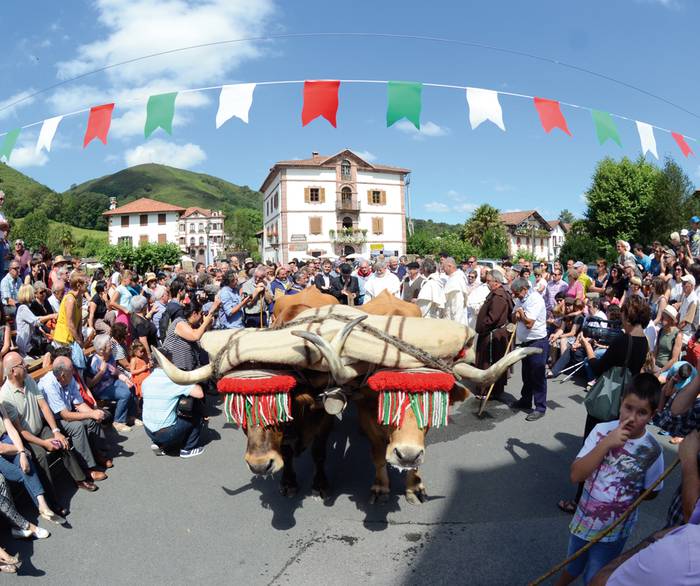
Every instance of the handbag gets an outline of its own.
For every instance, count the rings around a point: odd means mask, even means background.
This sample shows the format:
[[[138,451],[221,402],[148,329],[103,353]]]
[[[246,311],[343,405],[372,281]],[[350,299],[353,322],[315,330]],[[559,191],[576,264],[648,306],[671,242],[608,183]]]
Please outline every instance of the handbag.
[[[628,336],[628,347],[624,366],[614,366],[601,375],[583,400],[589,416],[602,421],[611,421],[618,418],[622,393],[627,381],[631,376],[628,366],[632,348],[632,338]]]

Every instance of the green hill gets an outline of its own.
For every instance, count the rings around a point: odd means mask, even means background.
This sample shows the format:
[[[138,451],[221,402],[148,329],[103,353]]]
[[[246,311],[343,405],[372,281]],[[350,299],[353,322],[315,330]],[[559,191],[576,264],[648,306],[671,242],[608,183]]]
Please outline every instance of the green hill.
[[[133,167],[71,187],[62,194],[56,192],[3,163],[0,167],[0,188],[6,192],[5,214],[14,219],[22,218],[32,211],[43,211],[52,220],[73,226],[90,230],[106,230],[106,223],[102,213],[109,208],[110,197],[116,197],[118,205],[123,205],[142,196],[185,207],[195,206],[223,210],[230,218],[237,208],[262,209],[262,195],[246,186],[239,186],[212,176],[155,164],[146,164]]]
[[[118,205],[123,205],[141,197],[145,197],[185,207],[196,206],[212,209],[227,209],[243,208],[262,209],[262,195],[246,186],[239,186],[210,175],[188,171],[158,164],[144,164],[125,169],[114,174],[88,181],[72,188],[64,194],[77,196],[90,193],[117,198]]]

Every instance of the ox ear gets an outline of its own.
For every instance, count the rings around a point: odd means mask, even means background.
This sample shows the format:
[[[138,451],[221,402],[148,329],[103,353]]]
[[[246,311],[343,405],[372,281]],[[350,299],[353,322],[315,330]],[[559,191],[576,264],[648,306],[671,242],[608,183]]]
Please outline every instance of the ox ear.
[[[313,407],[315,404],[315,400],[313,396],[309,393],[305,392],[302,392],[295,395],[293,399],[299,406],[309,407]]]
[[[462,402],[467,399],[471,393],[464,385],[457,383],[451,388],[449,395],[449,403],[452,404]]]

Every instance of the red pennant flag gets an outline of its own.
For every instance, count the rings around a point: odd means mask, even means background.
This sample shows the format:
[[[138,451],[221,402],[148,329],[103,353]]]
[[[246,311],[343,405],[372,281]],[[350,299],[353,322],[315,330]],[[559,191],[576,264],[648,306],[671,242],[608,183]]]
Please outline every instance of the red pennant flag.
[[[685,140],[684,136],[678,133],[672,132],[672,136],[678,145],[681,150],[683,154],[686,158],[691,154],[695,155],[694,153]]]
[[[569,130],[565,119],[561,111],[559,102],[557,101],[535,97],[534,104],[538,112],[544,130],[549,133],[555,128],[559,128],[571,137],[571,133]]]
[[[319,116],[323,117],[336,128],[336,117],[338,106],[338,94],[340,81],[304,81],[304,91],[302,117],[302,125],[304,126]]]
[[[115,104],[111,103],[91,108],[88,121],[87,129],[85,134],[83,147],[85,148],[94,138],[99,138],[106,146],[107,142],[107,136],[110,127],[113,109]]]

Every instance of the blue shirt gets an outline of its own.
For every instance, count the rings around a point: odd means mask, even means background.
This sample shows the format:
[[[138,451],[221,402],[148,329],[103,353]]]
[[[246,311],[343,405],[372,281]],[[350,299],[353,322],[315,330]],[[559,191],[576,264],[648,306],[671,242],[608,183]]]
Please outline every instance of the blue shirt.
[[[45,376],[41,378],[38,385],[44,396],[51,410],[54,414],[58,414],[64,409],[71,412],[75,410],[75,406],[84,402],[80,394],[76,380],[72,377],[68,387],[63,387],[52,372],[48,372]]]
[[[242,308],[232,314],[231,312],[234,307],[241,303],[241,297],[238,291],[234,291],[231,287],[225,286],[220,291],[220,297],[221,303],[218,315],[218,324],[221,329],[235,329],[244,327],[243,318],[243,312]]]
[[[655,258],[657,257],[653,257],[650,261],[650,267],[648,271],[651,275],[655,276],[659,276],[661,271],[661,266],[660,261]]]
[[[0,283],[0,296],[3,305],[7,305],[10,298],[17,301],[18,295],[18,291],[22,283],[21,278],[13,279],[10,273],[7,273]]]
[[[176,411],[177,404],[181,396],[187,396],[193,386],[188,385],[177,385],[170,380],[161,368],[157,368],[142,382],[143,412],[142,419],[145,427],[152,433],[175,424],[177,418]]]
[[[697,374],[697,370],[691,365],[691,374],[687,378],[680,381],[674,384],[674,389],[678,391],[682,389],[690,383]],[[685,364],[691,364],[685,361],[677,361],[668,369],[666,379],[667,380],[671,379],[672,377],[676,375],[681,366]]]
[[[642,267],[645,272],[649,272],[651,267],[651,263],[652,261],[650,256],[646,255],[642,255],[642,258],[636,257],[635,258],[636,263],[642,266]]]

